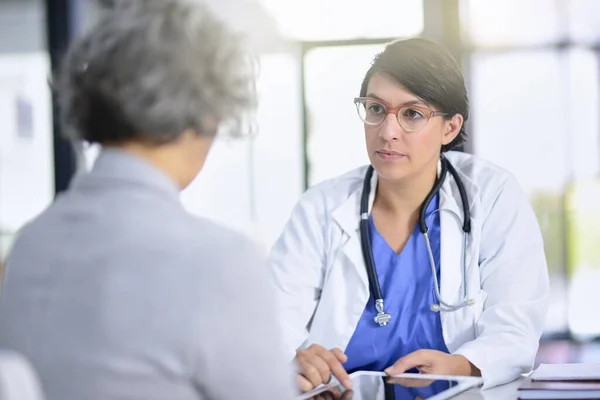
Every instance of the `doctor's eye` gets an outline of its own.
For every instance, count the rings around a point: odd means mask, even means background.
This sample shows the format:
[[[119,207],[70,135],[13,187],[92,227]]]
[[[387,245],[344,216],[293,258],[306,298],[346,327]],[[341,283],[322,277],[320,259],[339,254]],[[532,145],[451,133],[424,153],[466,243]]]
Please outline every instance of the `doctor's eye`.
[[[380,114],[385,113],[385,107],[377,103],[371,103],[366,105],[368,106],[366,107],[369,113],[374,114]]]
[[[424,118],[424,114],[420,111],[416,109],[412,108],[406,108],[408,109],[403,109],[401,113],[402,116],[411,119],[415,119]]]

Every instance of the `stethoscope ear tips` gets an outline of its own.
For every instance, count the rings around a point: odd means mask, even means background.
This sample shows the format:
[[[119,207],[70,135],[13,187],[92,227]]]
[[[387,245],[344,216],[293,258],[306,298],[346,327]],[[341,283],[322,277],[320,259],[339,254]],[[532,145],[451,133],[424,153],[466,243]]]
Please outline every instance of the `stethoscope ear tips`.
[[[475,304],[475,300],[471,298],[467,300],[467,305],[470,306],[474,305]]]
[[[439,312],[440,310],[440,306],[437,304],[433,304],[430,306],[430,310],[434,312]]]

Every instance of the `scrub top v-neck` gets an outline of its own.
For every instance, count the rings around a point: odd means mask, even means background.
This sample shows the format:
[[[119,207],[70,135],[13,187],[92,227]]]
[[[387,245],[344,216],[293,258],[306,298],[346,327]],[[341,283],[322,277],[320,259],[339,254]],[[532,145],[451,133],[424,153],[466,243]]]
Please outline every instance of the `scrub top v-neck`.
[[[382,371],[404,356],[420,349],[429,349],[448,352],[443,336],[439,312],[431,311],[430,306],[436,303],[432,273],[427,251],[418,223],[399,255],[395,252],[377,230],[371,217],[370,222],[370,231],[373,257],[386,306],[392,317],[388,325],[381,327],[373,321],[376,314],[373,295],[371,295],[345,352],[349,360],[343,365],[349,373],[360,370],[369,371]],[[439,200],[437,194],[426,209],[426,217],[438,280],[440,273],[440,239]],[[396,400],[408,398],[417,395],[427,397],[448,387],[441,382],[430,387],[409,390],[398,387],[396,391]]]

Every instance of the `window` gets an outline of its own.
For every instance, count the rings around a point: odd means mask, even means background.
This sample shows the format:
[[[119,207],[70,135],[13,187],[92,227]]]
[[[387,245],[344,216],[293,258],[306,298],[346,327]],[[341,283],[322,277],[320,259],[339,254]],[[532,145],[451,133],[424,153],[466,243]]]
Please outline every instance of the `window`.
[[[277,239],[291,211],[303,189],[300,123],[300,90],[297,77],[299,73],[296,58],[290,53],[274,54],[266,54],[261,57],[261,72],[258,87],[260,103],[257,116],[259,129],[256,137],[233,140],[217,138],[203,170],[195,181],[182,193],[182,199],[187,209],[194,214],[209,217],[231,227],[249,234],[267,248]]]
[[[353,99],[359,95],[362,80],[374,56],[384,48],[384,44],[316,48],[307,53],[305,59],[305,84],[307,111],[308,139],[309,186],[326,179],[332,178],[369,162],[365,147],[363,124],[357,115]]]
[[[514,52],[510,53],[492,54],[482,52],[473,54],[471,68],[471,93],[473,113],[473,132],[474,152],[508,169],[515,174],[527,193],[533,195],[540,191],[555,193],[561,193],[569,175],[569,141],[565,132],[570,123],[568,111],[567,88],[564,83],[563,72],[565,60],[559,54],[552,51],[541,51],[530,53]],[[535,162],[531,161],[535,154]]]
[[[251,141],[246,139],[230,140],[223,138],[219,138],[214,143],[202,172],[195,180],[182,194],[182,200],[188,211],[199,216],[205,216],[221,222],[225,225],[243,230],[250,230],[252,221],[252,214],[250,197],[251,189],[251,172],[250,161]]]
[[[588,43],[592,44],[600,42],[600,2],[593,0],[568,0],[568,19],[567,24],[570,38],[574,41],[580,43]]]
[[[562,12],[560,0],[507,0],[494,2],[474,0],[462,0],[461,5],[461,16],[463,20],[463,34],[467,42],[472,43],[477,46],[504,46],[549,44],[564,37],[563,28],[564,24],[560,17]]]
[[[0,120],[2,124],[0,135],[0,257],[5,255],[15,232],[45,208],[53,200],[53,173],[52,120],[51,99],[48,81],[50,68],[49,58],[45,48],[44,19],[44,8],[40,1],[17,2],[17,1],[0,2]]]
[[[568,139],[570,150],[570,157],[572,164],[572,174],[575,179],[584,179],[597,176],[600,172],[600,81],[600,66],[597,54],[590,50],[581,48],[573,48],[565,54],[565,75],[562,79],[566,85],[564,98],[568,121],[565,133]]]
[[[419,35],[423,29],[423,0],[372,0],[368,2],[357,0],[333,1],[311,0],[258,0],[273,17],[277,23],[283,35],[294,39],[306,41],[341,40],[361,38],[404,37]]]
[[[563,192],[570,175],[569,137],[565,134],[570,124],[568,93],[564,77],[567,60],[559,53],[549,50],[529,53],[516,51],[498,54],[481,52],[473,54],[471,68],[471,94],[473,114],[472,133],[474,144],[474,153],[488,159],[513,173],[522,186],[534,205],[546,241],[546,255],[551,273],[552,297],[553,301],[547,319],[547,331],[558,332],[566,330],[566,289],[564,232]]]
[[[261,76],[258,84],[259,96],[259,108],[258,113],[259,131],[253,143],[254,188],[252,193],[255,197],[255,215],[259,225],[260,235],[265,244],[270,247],[280,234],[289,217],[291,211],[304,189],[304,179],[302,145],[299,66],[298,57],[291,53],[264,54],[261,58]]]
[[[546,255],[551,276],[552,301],[547,320],[547,332],[564,332],[568,328],[574,336],[600,334],[600,323],[586,317],[600,306],[600,302],[594,301],[589,295],[600,280],[600,256],[596,250],[600,235],[594,218],[599,215],[600,187],[596,179],[600,170],[599,73],[597,56],[590,50],[573,48],[565,51],[558,51],[551,49],[527,52],[519,50],[497,53],[482,51],[476,52],[471,59],[474,152],[511,171],[517,178],[529,196],[539,219],[546,243]]]

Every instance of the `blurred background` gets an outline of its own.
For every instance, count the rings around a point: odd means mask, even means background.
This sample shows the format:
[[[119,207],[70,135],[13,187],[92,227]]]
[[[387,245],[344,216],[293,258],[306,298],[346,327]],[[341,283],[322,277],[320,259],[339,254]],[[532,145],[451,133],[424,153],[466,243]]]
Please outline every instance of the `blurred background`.
[[[258,136],[241,140],[219,139],[202,174],[181,196],[189,211],[250,234],[267,249],[278,236],[296,200],[307,187],[366,163],[362,125],[351,102],[374,55],[391,39],[422,36],[444,44],[462,64],[471,98],[471,116],[467,124],[469,139],[463,150],[487,158],[512,172],[530,197],[544,234],[552,287],[552,301],[539,357],[540,362],[600,362],[600,296],[595,292],[600,286],[600,0],[505,0],[501,2],[466,0],[205,0],[222,18],[246,35],[260,59]],[[67,44],[92,25],[100,3],[90,0],[0,0],[0,219],[0,258],[5,257],[17,230],[52,202],[55,195],[66,188],[73,174],[90,167],[98,150],[92,147],[75,148],[61,138],[49,82]]]

